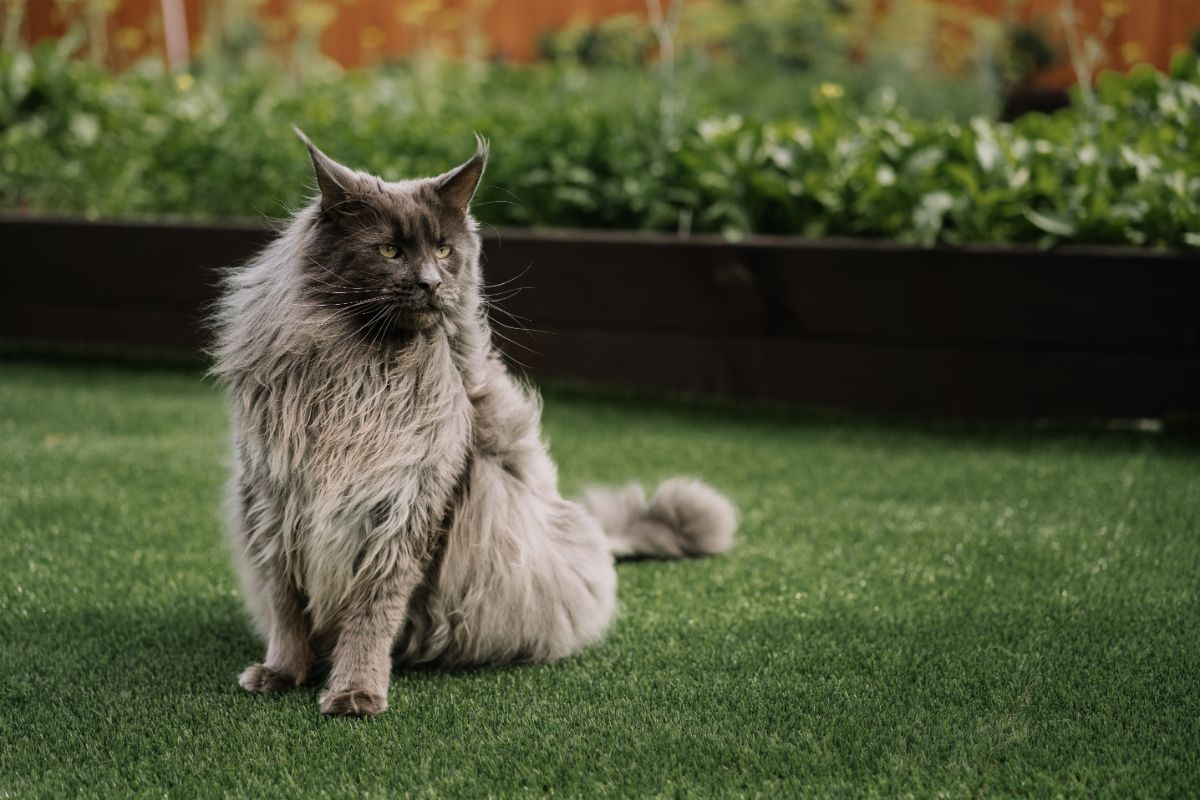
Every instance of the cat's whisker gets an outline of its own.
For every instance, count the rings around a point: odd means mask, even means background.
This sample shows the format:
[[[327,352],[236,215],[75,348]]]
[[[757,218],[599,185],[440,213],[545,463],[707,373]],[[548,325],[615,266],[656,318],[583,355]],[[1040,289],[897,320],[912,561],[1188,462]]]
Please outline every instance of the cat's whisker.
[[[522,317],[522,315],[513,313],[503,306],[489,300],[484,303],[485,307],[499,314],[504,314],[515,325],[525,326],[533,321],[527,317]]]
[[[329,328],[348,322],[352,322],[358,314],[358,310],[354,309],[335,309],[323,315],[319,316],[311,316],[305,323],[318,329]],[[320,311],[324,309],[313,309],[316,311]]]
[[[285,304],[291,307],[304,308],[316,310],[327,308],[350,308],[375,302],[386,299],[376,296],[357,300],[341,302],[307,301],[296,301]]]
[[[329,307],[351,309],[361,306],[368,305],[372,303],[384,301],[388,299],[377,295],[352,301],[336,302],[323,302],[319,303],[319,307]]]
[[[377,309],[368,320],[368,321],[349,334],[349,338],[352,340],[365,330],[369,330],[375,325],[382,321],[390,313],[392,309],[390,305],[384,305],[381,309]]]
[[[517,296],[523,291],[527,289],[535,289],[539,287],[531,286],[522,286],[499,293],[486,295],[488,300],[494,302],[504,302]]]
[[[335,290],[348,292],[359,291],[366,291],[365,287],[360,287],[331,272],[323,267],[321,267],[337,280],[339,283],[330,283],[329,281],[314,275],[308,275],[307,279],[313,282],[321,284]]]
[[[497,305],[488,302],[487,307],[489,311],[489,317],[491,313],[502,314],[515,324],[530,322],[529,318],[520,317]]]
[[[390,303],[384,303],[372,313],[371,317],[357,330],[350,336],[358,337],[360,333],[370,334],[367,350],[375,350],[377,339],[388,330],[388,322],[394,311],[394,306]]]
[[[319,329],[330,328],[355,319],[361,309],[366,307],[373,303],[380,303],[385,302],[386,298],[376,297],[361,301],[362,305],[356,308],[337,308],[323,318],[312,318],[309,322]],[[318,304],[311,307],[315,311],[328,310],[326,306]]]
[[[521,198],[511,190],[505,187],[501,186],[490,185],[489,188],[490,189],[502,192],[513,198],[513,205],[521,205]]]
[[[531,336],[540,335],[554,336],[555,332],[542,329],[532,328],[521,325],[509,325],[494,318],[489,318],[491,323],[512,332],[517,333],[527,334]]]
[[[513,339],[494,329],[492,332],[494,336],[496,336],[512,345],[520,348],[533,355],[540,356],[543,354],[539,351],[534,349]]]
[[[532,322],[532,319],[515,313],[495,303],[489,301],[487,304],[488,308],[493,309],[500,313],[501,313],[514,320],[519,320],[525,322]]]
[[[502,347],[496,348],[505,361],[516,365],[527,371],[531,372],[534,371],[528,364],[517,358],[514,354]]]
[[[494,284],[483,282],[480,285],[482,289],[495,289],[501,287],[519,280],[533,268],[534,264],[531,261],[521,272],[509,279]]]
[[[336,285],[326,283],[325,285],[330,286],[335,289],[355,291],[370,291],[370,290],[347,281],[344,277],[332,271],[318,261],[310,254],[305,254],[305,256],[310,263],[327,273],[340,283]],[[325,283],[325,282],[315,278],[313,279]]]
[[[388,331],[393,320],[392,319],[396,312],[394,308],[386,309],[384,315],[377,326],[376,334],[372,338],[371,345],[371,349],[374,349],[381,344]]]
[[[488,223],[482,223],[483,226],[490,229],[496,238],[498,247],[502,246],[503,242],[503,238],[501,233],[499,229],[495,225]]]
[[[314,283],[318,283],[340,293],[349,293],[369,291],[370,290],[344,281],[336,284],[315,276],[310,275],[306,278]]]

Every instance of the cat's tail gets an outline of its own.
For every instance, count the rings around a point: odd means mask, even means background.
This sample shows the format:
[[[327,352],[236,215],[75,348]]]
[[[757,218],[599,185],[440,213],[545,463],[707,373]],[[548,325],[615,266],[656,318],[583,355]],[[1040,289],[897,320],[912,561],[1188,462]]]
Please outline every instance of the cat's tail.
[[[600,523],[608,537],[613,555],[618,558],[639,557],[674,558],[718,554],[732,548],[738,513],[731,501],[715,489],[697,480],[685,478],[672,478],[662,483],[648,503],[641,485],[632,483],[620,489],[591,488],[585,492],[581,502]]]

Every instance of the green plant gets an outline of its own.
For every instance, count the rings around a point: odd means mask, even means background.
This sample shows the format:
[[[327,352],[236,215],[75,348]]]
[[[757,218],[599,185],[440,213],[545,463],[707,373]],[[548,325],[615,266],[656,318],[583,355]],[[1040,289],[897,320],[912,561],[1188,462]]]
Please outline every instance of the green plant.
[[[772,81],[770,73],[716,70],[706,82],[690,82],[671,139],[663,141],[656,78],[645,70],[491,69],[479,76],[449,61],[430,73],[418,65],[349,72],[317,71],[299,83],[267,68],[171,75],[152,62],[116,76],[67,57],[70,45],[49,43],[28,52],[0,52],[0,206],[38,212],[102,215],[276,216],[298,205],[311,185],[306,160],[288,130],[297,123],[336,158],[392,178],[435,173],[465,158],[475,130],[493,138],[493,157],[476,210],[490,224],[789,234],[887,238],[924,244],[978,242],[1080,242],[1165,247],[1200,246],[1200,75],[1195,54],[1179,55],[1169,75],[1141,66],[1128,74],[1104,73],[1095,84],[1095,104],[1001,125],[981,116],[964,119],[915,116],[892,89],[802,77]]]
[[[1031,115],[1010,126],[976,118],[967,125],[917,121],[886,101],[866,115],[844,105],[834,90],[815,105],[813,119],[752,124],[736,116],[699,125],[695,141],[680,151],[684,169],[676,176],[699,227],[737,233],[748,230],[894,238],[923,244],[981,242],[1081,242],[1159,246],[1200,246],[1200,80],[1194,55],[1179,56],[1171,78],[1144,66],[1126,75],[1104,73],[1096,86],[1098,108],[1094,115],[1075,108],[1052,116]]]
[[[623,14],[609,17],[597,23],[575,23],[558,30],[547,32],[540,37],[538,44],[539,53],[544,59],[554,62],[595,67],[635,67],[643,65],[647,61],[653,38],[643,18],[633,14]]]
[[[860,0],[729,0],[725,2],[701,2],[688,3],[682,11],[679,40],[683,49],[704,51],[741,64],[766,64],[778,69],[801,70],[846,63],[855,40],[854,21],[861,17],[860,10],[867,6]]]
[[[1015,84],[1024,83],[1058,63],[1059,55],[1041,23],[1015,24],[1007,30],[1005,46],[1002,56],[1002,69],[1008,82]]]

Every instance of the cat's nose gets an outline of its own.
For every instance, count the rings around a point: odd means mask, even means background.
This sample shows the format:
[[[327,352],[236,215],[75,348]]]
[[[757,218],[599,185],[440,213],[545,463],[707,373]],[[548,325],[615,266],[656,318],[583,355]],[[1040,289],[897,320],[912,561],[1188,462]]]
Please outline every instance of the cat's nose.
[[[421,268],[416,276],[416,282],[428,295],[432,296],[440,286],[442,282],[439,271],[433,265],[425,264]]]

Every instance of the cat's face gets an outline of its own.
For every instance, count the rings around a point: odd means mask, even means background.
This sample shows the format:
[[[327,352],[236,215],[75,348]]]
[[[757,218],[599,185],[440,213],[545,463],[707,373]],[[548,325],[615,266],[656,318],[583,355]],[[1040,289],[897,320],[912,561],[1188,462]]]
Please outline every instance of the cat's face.
[[[378,341],[389,333],[408,333],[429,329],[461,314],[478,291],[479,238],[467,208],[485,167],[487,152],[482,142],[475,155],[461,166],[439,177],[390,183],[347,168],[329,159],[306,140],[311,153],[321,195],[319,215],[314,237],[303,266],[307,298],[325,308],[356,334]]]

